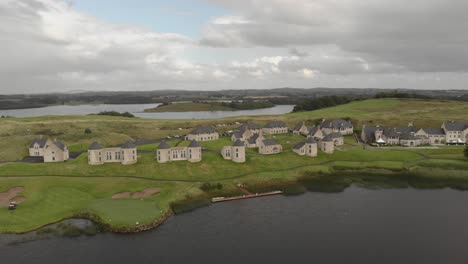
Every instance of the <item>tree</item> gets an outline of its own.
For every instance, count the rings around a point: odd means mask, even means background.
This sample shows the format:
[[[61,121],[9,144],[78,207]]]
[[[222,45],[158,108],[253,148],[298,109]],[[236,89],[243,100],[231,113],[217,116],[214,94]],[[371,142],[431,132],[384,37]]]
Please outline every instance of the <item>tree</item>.
[[[467,145],[464,150],[464,155],[467,159],[468,157],[468,145]]]

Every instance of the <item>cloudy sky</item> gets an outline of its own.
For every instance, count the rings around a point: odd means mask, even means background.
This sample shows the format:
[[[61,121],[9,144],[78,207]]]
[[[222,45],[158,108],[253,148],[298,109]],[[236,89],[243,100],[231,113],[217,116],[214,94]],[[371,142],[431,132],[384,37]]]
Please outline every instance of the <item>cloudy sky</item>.
[[[212,90],[217,89],[255,89],[285,87],[311,88],[316,87],[357,87],[433,89],[468,89],[468,17],[465,13],[468,8],[468,0],[301,0],[98,0],[0,0],[0,94],[90,90],[133,90],[188,89]]]

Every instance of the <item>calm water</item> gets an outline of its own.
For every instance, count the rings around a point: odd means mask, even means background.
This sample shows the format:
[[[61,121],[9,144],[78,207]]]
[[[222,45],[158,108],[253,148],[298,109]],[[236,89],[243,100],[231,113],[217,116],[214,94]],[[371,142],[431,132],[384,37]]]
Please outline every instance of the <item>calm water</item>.
[[[384,263],[413,264],[468,263],[468,193],[444,189],[425,191],[409,189],[399,190],[368,190],[357,188],[351,188],[342,193],[336,194],[309,193],[295,197],[278,196],[219,204],[172,218],[159,229],[146,233],[131,235],[104,234],[89,238],[83,237],[76,239],[59,238],[13,245],[6,245],[5,237],[0,238],[0,249],[1,263],[86,263],[90,264],[99,263],[237,263]]]
[[[99,105],[78,105],[74,106],[64,105],[30,109],[0,110],[0,116],[4,115],[16,117],[34,117],[48,115],[81,115],[94,114],[103,111],[108,111],[129,112],[138,117],[156,119],[213,119],[237,116],[272,115],[277,115],[291,112],[295,105],[280,105],[270,108],[253,110],[231,111],[214,111],[192,112],[178,112],[156,113],[143,113],[145,109],[157,107],[160,104],[133,104],[115,105],[101,104]]]

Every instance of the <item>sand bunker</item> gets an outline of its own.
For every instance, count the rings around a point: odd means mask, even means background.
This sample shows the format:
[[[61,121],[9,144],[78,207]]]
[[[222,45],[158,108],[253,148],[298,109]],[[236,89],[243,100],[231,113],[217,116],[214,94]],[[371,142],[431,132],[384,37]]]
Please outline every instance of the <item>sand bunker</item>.
[[[154,195],[159,193],[161,189],[158,187],[153,187],[145,189],[143,191],[134,193],[126,192],[115,194],[112,196],[112,200],[113,199],[131,198],[138,199],[150,197]]]
[[[25,197],[19,197],[18,194],[25,190],[24,189],[23,187],[16,187],[12,188],[6,192],[0,193],[0,207],[8,207],[11,201],[12,202],[16,202],[18,204],[22,203],[26,201]]]

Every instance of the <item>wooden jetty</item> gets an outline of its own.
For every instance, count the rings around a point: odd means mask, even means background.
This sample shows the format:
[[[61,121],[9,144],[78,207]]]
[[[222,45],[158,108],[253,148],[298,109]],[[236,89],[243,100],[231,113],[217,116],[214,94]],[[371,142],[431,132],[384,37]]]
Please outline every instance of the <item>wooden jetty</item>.
[[[262,193],[248,194],[240,196],[228,197],[216,197],[211,199],[212,203],[224,202],[237,200],[253,198],[268,196],[276,195],[284,193],[281,191],[271,191],[273,192]]]

